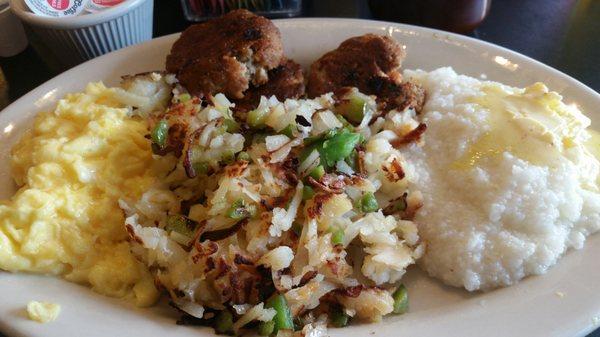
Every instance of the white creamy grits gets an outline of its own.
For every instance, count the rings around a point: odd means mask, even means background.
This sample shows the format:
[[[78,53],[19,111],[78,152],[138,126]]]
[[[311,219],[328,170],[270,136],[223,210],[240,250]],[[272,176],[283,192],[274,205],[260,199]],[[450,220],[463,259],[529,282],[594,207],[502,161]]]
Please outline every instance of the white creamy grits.
[[[426,252],[420,263],[429,274],[453,286],[465,287],[469,291],[491,289],[512,284],[529,275],[544,274],[569,248],[582,249],[586,237],[600,229],[600,195],[597,184],[599,162],[586,148],[584,143],[590,137],[586,129],[591,121],[574,107],[565,105],[558,94],[550,92],[540,82],[522,90],[458,75],[450,68],[442,68],[431,72],[406,71],[405,75],[422,84],[427,89],[427,101],[422,113],[428,127],[421,146],[412,145],[404,150],[407,159],[414,167],[416,177],[413,184],[424,195],[424,205],[415,218],[420,234],[427,246]]]

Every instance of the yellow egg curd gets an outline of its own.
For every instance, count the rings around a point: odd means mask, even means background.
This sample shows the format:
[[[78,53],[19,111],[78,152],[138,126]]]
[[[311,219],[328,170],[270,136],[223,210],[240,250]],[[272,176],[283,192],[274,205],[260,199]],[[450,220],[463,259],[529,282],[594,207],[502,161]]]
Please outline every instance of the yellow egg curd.
[[[131,108],[120,103],[111,90],[100,83],[90,83],[83,93],[70,94],[58,102],[55,111],[42,113],[37,116],[33,126],[13,148],[11,162],[14,179],[20,188],[10,200],[0,201],[0,269],[13,272],[28,272],[61,275],[67,280],[88,285],[100,294],[134,299],[139,306],[149,306],[157,300],[158,294],[150,273],[130,252],[124,222],[124,214],[117,204],[120,198],[138,199],[143,192],[158,181],[162,168],[153,161],[146,122],[140,118],[132,117]]]
[[[53,303],[46,302],[30,301],[27,305],[26,309],[29,319],[36,321],[40,323],[47,323],[56,320],[60,313],[61,309],[60,305]]]

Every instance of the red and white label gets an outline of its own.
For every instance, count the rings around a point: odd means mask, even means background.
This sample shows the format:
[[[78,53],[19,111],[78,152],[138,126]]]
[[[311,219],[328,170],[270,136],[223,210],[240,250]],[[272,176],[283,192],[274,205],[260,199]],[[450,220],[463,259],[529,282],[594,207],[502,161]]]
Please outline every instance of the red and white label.
[[[86,6],[89,0],[25,0],[25,2],[31,11],[36,14],[39,15],[54,17],[65,17],[76,16],[82,13],[83,10]]]
[[[53,8],[57,10],[64,10],[68,8],[69,6],[70,1],[68,0],[47,0],[48,4]]]
[[[85,10],[92,13],[97,12],[118,5],[124,2],[126,0],[90,0],[87,5]]]
[[[27,5],[32,12],[39,15],[54,17],[64,17],[80,15],[84,10],[89,13],[93,13],[107,9],[120,4],[128,0],[24,0]]]

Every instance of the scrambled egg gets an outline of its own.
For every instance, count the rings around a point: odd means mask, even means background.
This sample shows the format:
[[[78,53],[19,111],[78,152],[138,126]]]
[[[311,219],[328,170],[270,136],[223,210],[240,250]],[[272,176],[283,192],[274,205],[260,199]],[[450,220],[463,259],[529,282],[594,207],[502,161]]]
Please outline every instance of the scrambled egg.
[[[165,167],[161,167],[152,158],[146,122],[131,116],[131,109],[118,100],[113,90],[100,83],[90,83],[84,93],[71,94],[59,101],[55,111],[39,114],[32,128],[13,149],[11,160],[14,179],[21,189],[9,200],[0,201],[0,269],[15,272],[19,271],[60,275],[70,281],[89,285],[99,293],[111,296],[133,298],[139,306],[152,305],[159,296],[150,273],[130,252],[124,222],[124,214],[117,204],[120,198],[138,199],[144,191],[157,182],[159,174]]]
[[[30,301],[27,305],[27,314],[30,319],[41,323],[45,323],[53,321],[57,318],[60,313],[61,308],[60,305],[46,302]]]

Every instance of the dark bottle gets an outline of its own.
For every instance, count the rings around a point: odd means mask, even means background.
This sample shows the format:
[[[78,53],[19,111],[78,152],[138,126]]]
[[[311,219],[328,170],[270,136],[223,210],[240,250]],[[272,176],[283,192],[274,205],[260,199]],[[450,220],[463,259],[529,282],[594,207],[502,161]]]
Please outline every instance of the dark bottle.
[[[467,33],[473,30],[482,23],[489,11],[491,4],[491,0],[369,0],[369,6],[374,18],[380,20],[399,22],[431,27],[459,33]]]

